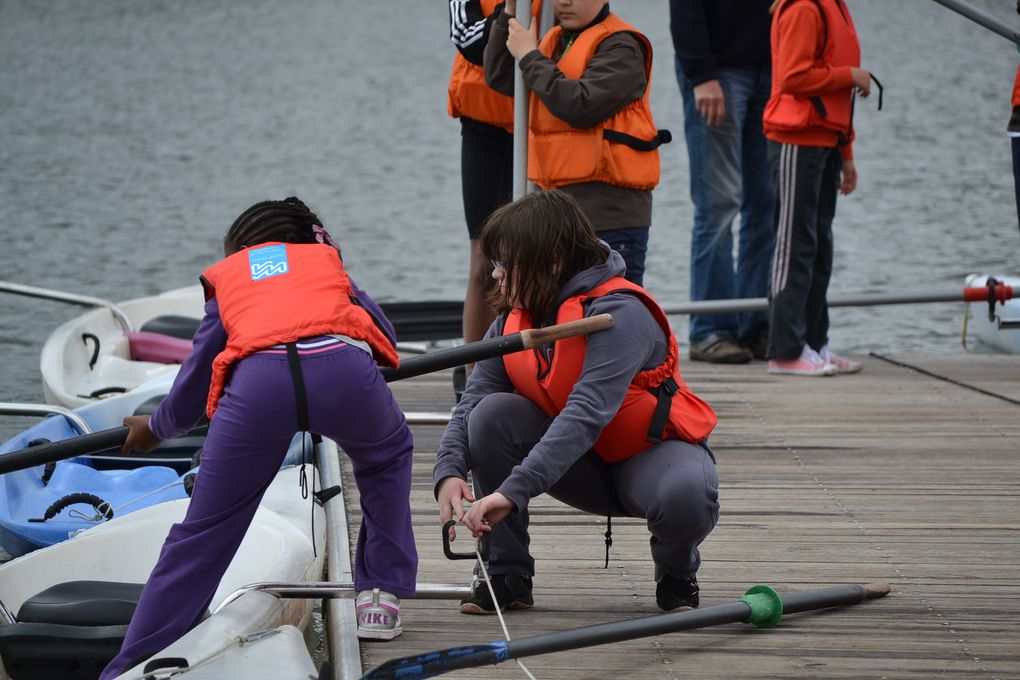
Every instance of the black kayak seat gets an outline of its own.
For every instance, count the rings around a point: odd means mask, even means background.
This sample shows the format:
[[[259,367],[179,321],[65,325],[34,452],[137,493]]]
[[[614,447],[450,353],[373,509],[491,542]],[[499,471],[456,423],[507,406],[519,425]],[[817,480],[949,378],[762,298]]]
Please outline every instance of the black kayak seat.
[[[14,680],[96,680],[104,668],[119,652],[145,584],[102,581],[70,581],[52,586],[26,600],[17,613],[18,623],[0,626],[0,657],[9,676]]]
[[[0,657],[9,676],[14,680],[95,680],[119,651],[144,584],[94,581],[73,581],[54,585],[31,597],[22,604],[17,615],[18,623],[0,626]]]
[[[17,615],[18,621],[28,623],[50,623],[80,626],[102,626],[125,625],[129,623],[141,594],[144,584],[100,581],[69,581],[52,586],[33,596],[23,603]]]
[[[201,319],[176,315],[162,315],[145,322],[139,330],[143,332],[164,334],[173,337],[187,340],[191,340],[200,324]]]

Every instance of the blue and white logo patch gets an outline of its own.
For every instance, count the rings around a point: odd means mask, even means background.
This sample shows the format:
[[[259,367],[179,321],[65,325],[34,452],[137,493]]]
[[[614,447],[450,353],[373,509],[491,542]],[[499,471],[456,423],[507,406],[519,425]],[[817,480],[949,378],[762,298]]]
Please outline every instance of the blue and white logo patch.
[[[255,281],[287,273],[289,269],[285,245],[274,245],[260,248],[248,249],[248,254],[251,280]]]

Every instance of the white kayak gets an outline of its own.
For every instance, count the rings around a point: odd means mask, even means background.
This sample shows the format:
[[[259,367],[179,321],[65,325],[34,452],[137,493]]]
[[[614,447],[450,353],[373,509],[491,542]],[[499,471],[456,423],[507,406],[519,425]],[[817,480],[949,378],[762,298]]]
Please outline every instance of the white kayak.
[[[115,314],[108,308],[98,308],[77,316],[59,327],[48,337],[42,349],[40,363],[45,400],[49,403],[74,408],[112,395],[129,391],[161,375],[176,373],[180,362],[191,350],[191,337],[203,315],[204,297],[200,284],[164,292],[159,295],[126,301],[116,305],[122,316]]]
[[[14,616],[18,622],[0,624],[0,678],[94,678],[119,646],[140,591],[155,563],[170,525],[183,519],[188,500],[169,501],[112,520],[71,539],[0,565],[0,616]],[[274,677],[306,677],[311,661],[306,648],[284,643],[287,632],[277,645],[254,644],[262,632],[289,625],[303,631],[311,619],[312,599],[279,599],[265,592],[247,592],[218,611],[216,606],[241,586],[264,582],[302,582],[320,578],[326,551],[326,523],[321,506],[301,497],[298,467],[283,468],[268,490],[238,552],[220,584],[210,610],[216,612],[174,644],[120,677],[138,679],[146,676],[145,668],[184,666],[196,670],[210,663],[228,664],[230,670],[217,677],[258,677],[267,664],[258,649],[272,650],[273,662],[301,673]],[[313,555],[311,515],[313,511],[316,554]]]
[[[984,345],[1011,354],[1020,354],[1020,298],[1014,298],[1003,303],[995,303],[993,311],[993,317],[989,319],[989,306],[987,302],[969,302],[967,312],[967,338],[976,338]],[[971,274],[965,278],[965,287],[987,287],[989,275],[979,274]],[[1020,289],[1020,276],[993,275],[998,282],[1011,286],[1016,290]]]

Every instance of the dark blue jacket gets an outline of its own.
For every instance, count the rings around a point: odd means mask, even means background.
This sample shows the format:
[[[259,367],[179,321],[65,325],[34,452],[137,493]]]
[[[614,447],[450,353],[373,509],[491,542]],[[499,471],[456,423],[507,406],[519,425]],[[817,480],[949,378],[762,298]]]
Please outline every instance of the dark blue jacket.
[[[717,69],[731,67],[757,67],[770,65],[770,34],[771,16],[768,11],[772,0],[670,0],[671,31],[675,50],[687,78],[695,85],[718,78]]]

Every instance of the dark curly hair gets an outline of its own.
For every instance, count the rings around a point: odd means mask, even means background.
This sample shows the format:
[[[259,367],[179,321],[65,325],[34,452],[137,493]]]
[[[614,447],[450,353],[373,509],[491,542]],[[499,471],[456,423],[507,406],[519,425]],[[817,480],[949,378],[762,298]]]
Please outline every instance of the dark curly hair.
[[[280,201],[265,201],[254,204],[243,212],[234,222],[228,230],[224,239],[224,245],[227,250],[236,250],[272,241],[292,243],[314,243],[321,242],[315,230],[316,225],[322,230],[322,221],[302,200],[292,196]]]

